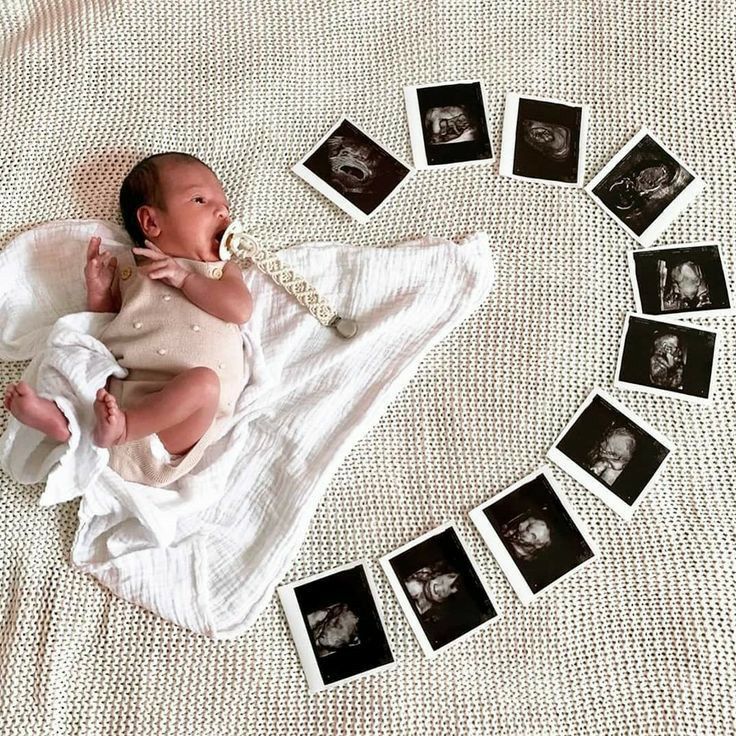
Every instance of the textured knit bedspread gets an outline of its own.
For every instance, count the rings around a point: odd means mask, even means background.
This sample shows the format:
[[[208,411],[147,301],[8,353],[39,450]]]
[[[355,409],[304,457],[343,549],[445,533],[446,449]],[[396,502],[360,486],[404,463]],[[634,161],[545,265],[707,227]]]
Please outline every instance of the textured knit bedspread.
[[[324,494],[284,583],[359,559],[370,561],[398,666],[311,697],[276,595],[242,637],[214,643],[121,599],[69,563],[80,503],[39,507],[43,485],[20,485],[0,475],[0,732],[12,734],[392,734],[403,735],[733,734],[736,729],[736,563],[734,324],[726,317],[699,319],[722,335],[712,404],[704,406],[612,387],[624,314],[635,307],[625,254],[637,244],[584,192],[498,177],[500,130],[506,91],[590,104],[586,183],[637,130],[646,125],[706,181],[706,189],[656,244],[720,240],[730,280],[734,274],[736,6],[735,2],[621,1],[499,2],[271,1],[11,0],[0,8],[0,234],[3,246],[33,225],[55,220],[94,218],[119,221],[116,198],[124,175],[136,161],[157,151],[180,150],[199,156],[218,173],[237,212],[266,246],[278,250],[311,240],[381,246],[426,234],[449,238],[484,230],[498,252],[497,287],[483,305],[427,354],[410,383],[394,398],[376,426],[346,455]],[[674,442],[677,450],[629,523],[555,467],[553,474],[600,548],[600,559],[529,606],[522,606],[466,514],[540,465],[557,435],[595,385],[606,389]],[[367,224],[358,224],[290,170],[344,113],[407,162],[412,160],[402,86],[480,78],[486,86],[496,163],[417,173]],[[377,558],[449,520],[455,521],[487,578],[503,619],[431,660],[425,658],[377,562]],[[3,384],[18,380],[27,362],[0,363]]]

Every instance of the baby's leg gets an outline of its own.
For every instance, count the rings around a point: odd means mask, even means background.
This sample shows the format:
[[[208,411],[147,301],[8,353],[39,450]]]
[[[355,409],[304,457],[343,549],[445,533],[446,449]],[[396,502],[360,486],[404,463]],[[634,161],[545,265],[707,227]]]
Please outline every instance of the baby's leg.
[[[195,367],[176,376],[162,389],[147,395],[138,405],[122,410],[118,407],[116,399],[104,389],[98,389],[94,409],[98,419],[94,432],[95,445],[105,447],[130,442],[157,432],[167,451],[173,454],[185,453],[200,439],[212,422],[219,404],[220,382],[216,373],[207,367]]]
[[[21,422],[42,432],[48,436],[61,442],[66,442],[70,436],[67,419],[53,401],[39,397],[31,386],[24,381],[19,381],[18,384],[9,384],[6,388],[4,396],[4,406]]]

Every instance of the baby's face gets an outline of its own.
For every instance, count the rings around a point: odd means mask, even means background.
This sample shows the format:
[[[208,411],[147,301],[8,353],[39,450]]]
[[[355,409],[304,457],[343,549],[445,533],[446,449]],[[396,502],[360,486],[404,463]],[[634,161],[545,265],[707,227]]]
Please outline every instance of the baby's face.
[[[153,221],[149,226],[148,238],[168,255],[199,260],[217,260],[219,250],[219,238],[230,223],[229,204],[219,180],[207,167],[194,163],[164,165],[159,172],[159,177],[166,211],[151,207]]]

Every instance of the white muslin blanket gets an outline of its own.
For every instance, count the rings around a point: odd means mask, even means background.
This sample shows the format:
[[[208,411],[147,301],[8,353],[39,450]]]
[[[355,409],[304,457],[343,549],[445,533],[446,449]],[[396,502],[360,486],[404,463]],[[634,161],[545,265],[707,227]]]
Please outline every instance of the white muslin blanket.
[[[241,635],[265,606],[296,554],[317,504],[341,460],[377,420],[388,403],[410,379],[425,353],[481,304],[494,283],[495,268],[486,233],[476,233],[458,244],[439,238],[425,238],[388,247],[367,248],[327,242],[297,245],[278,253],[284,262],[304,276],[339,314],[358,320],[359,334],[347,341],[323,326],[280,287],[253,267],[243,273],[254,302],[252,318],[241,328],[250,379],[239,396],[229,430],[209,448],[194,471],[165,489],[126,482],[107,466],[108,451],[91,443],[94,395],[111,374],[124,379],[126,372],[96,337],[113,315],[85,312],[84,264],[89,237],[101,235],[104,250],[131,247],[127,234],[114,223],[98,220],[54,221],[19,234],[0,254],[0,360],[32,360],[22,375],[44,397],[55,401],[69,421],[71,440],[61,444],[11,418],[0,440],[0,465],[11,477],[24,484],[47,482],[39,503],[45,507],[81,496],[78,527],[71,554],[72,564],[94,576],[115,594],[188,629],[219,640]]]

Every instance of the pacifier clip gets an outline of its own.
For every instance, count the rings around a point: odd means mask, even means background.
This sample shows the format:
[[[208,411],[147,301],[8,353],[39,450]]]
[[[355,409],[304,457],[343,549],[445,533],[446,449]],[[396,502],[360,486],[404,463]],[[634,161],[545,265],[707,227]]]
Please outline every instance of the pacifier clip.
[[[220,243],[219,256],[221,260],[229,260],[232,254],[244,269],[249,267],[251,263],[289,293],[303,306],[324,326],[334,328],[339,335],[346,339],[352,338],[357,332],[357,322],[339,315],[320,297],[315,288],[301,276],[282,262],[277,256],[263,248],[254,238],[245,232],[242,223],[238,220],[234,220],[223,233]]]

